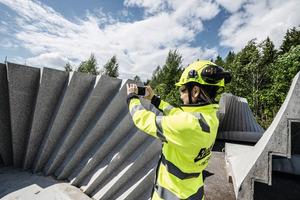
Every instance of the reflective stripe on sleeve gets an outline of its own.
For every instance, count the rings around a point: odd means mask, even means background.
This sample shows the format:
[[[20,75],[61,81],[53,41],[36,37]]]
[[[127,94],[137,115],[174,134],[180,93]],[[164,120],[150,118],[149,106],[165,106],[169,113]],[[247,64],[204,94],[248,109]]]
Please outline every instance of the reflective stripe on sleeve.
[[[136,104],[138,105],[134,105],[131,110],[130,113],[132,117],[133,117],[136,112],[140,110],[144,110],[144,107],[140,104]]]
[[[187,173],[183,172],[176,166],[171,162],[165,159],[164,155],[162,153],[162,163],[166,168],[168,172],[169,173],[170,173],[178,178],[182,180],[191,178],[195,178],[199,176],[202,173]]]
[[[158,138],[162,141],[168,143],[165,136],[163,135],[162,122],[161,123],[163,116],[157,116],[156,119],[156,123],[157,131],[156,133]]]
[[[183,199],[180,198],[176,195],[167,189],[163,187],[159,186],[161,185],[156,185],[155,187],[155,191],[158,195],[161,198],[165,200],[199,200],[203,199],[204,193],[204,191],[203,186],[199,188],[197,192],[191,196],[187,198]]]
[[[205,119],[201,113],[191,113],[192,115],[196,117],[199,121],[199,123],[201,127],[202,131],[209,133],[210,133],[210,128]]]
[[[168,105],[163,111],[163,112],[165,115],[169,115],[169,114],[174,107],[170,105]]]

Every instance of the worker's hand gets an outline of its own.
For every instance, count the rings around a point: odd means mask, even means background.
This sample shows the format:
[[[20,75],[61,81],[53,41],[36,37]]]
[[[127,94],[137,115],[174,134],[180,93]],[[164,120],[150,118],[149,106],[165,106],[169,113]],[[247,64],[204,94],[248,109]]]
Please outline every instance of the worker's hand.
[[[130,86],[127,82],[127,95],[129,95],[131,93],[136,93],[137,95],[138,91],[137,86],[136,84],[130,84]]]
[[[151,87],[149,86],[144,86],[149,93],[147,96],[142,96],[142,98],[146,99],[151,101],[154,95],[154,93]]]

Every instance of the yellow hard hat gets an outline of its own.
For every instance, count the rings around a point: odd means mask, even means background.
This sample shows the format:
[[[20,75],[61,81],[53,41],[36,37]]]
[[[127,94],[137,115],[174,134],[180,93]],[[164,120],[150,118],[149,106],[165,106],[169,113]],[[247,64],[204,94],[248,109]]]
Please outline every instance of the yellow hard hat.
[[[216,64],[209,61],[205,61],[201,60],[203,61],[197,61],[191,64],[184,70],[178,83],[174,84],[177,86],[181,86],[191,82],[195,82],[204,85],[209,85],[223,87],[231,81],[231,76],[229,72],[224,70],[222,67],[216,65]]]

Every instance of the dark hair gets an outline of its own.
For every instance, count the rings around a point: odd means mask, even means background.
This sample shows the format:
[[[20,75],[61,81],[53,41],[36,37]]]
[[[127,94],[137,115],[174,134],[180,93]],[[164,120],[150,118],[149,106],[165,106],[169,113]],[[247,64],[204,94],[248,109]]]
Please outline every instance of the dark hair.
[[[211,103],[209,104],[219,103],[214,99],[217,97],[219,88],[220,88],[219,86],[205,85],[200,84],[196,82],[190,82],[186,84],[187,89],[188,87],[189,95],[189,100],[191,103],[191,92],[194,87],[197,86],[200,88],[200,93],[199,97],[197,101],[198,104],[203,103]]]

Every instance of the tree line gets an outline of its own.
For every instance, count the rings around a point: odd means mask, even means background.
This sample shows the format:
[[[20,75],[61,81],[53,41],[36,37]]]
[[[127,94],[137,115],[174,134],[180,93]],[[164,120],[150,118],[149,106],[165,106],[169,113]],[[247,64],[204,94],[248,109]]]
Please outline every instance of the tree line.
[[[250,40],[247,44],[241,51],[237,53],[230,51],[225,59],[219,56],[214,60],[210,60],[231,73],[232,77],[232,82],[226,86],[224,92],[246,98],[251,109],[257,121],[266,129],[270,124],[284,101],[291,84],[294,77],[300,70],[300,35],[299,26],[288,30],[280,47],[276,50],[274,44],[269,37],[259,43],[254,39]],[[144,82],[145,85],[150,85],[157,95],[174,106],[178,106],[183,103],[180,98],[180,93],[178,89],[174,84],[178,81],[185,68],[182,64],[183,60],[182,56],[178,50],[170,50],[167,56],[165,64],[161,66],[157,66],[153,72],[151,78]],[[100,74],[94,54],[91,54],[90,58],[86,61],[82,62],[77,69],[77,71],[96,75]],[[113,56],[104,66],[101,74],[107,75],[113,77],[119,77],[118,71],[119,67],[116,56]],[[68,62],[65,67],[65,71],[72,71],[72,68]],[[133,80],[141,81],[140,77],[136,75]]]

